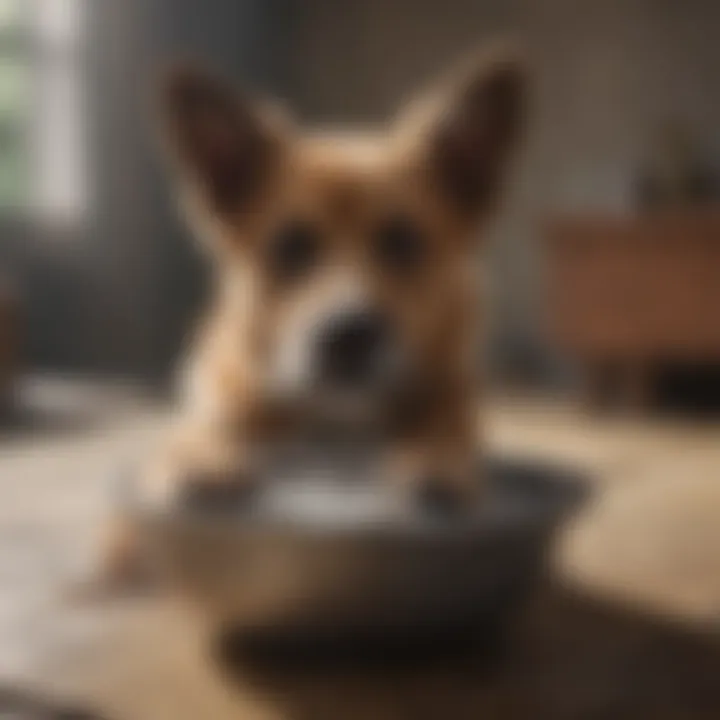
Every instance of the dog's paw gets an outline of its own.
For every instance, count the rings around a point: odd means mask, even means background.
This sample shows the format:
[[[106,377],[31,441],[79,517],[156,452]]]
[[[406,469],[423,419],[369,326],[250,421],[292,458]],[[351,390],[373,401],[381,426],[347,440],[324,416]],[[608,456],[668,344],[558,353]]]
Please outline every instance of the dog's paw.
[[[105,540],[98,549],[98,555],[90,561],[90,567],[69,582],[64,593],[65,599],[73,605],[89,605],[119,600],[145,598],[155,596],[163,591],[162,576],[143,543],[138,529],[124,522],[113,522],[108,526]]]
[[[386,470],[389,483],[401,497],[403,503],[417,509],[426,514],[450,518],[466,515],[474,511],[483,500],[483,483],[474,466],[473,462],[459,451],[448,457],[438,457],[419,452],[390,454]]]
[[[139,498],[142,505],[164,511],[207,510],[217,511],[234,510],[250,505],[258,494],[259,486],[257,476],[250,472],[247,467],[239,462],[212,463],[171,456],[149,466],[142,476],[139,486]]]
[[[161,593],[162,587],[159,576],[150,566],[139,561],[137,563],[129,564],[121,568],[106,567],[102,566],[97,568],[88,576],[73,580],[69,584],[65,590],[64,597],[67,602],[74,606],[86,606],[122,600],[153,597]]]
[[[259,494],[260,484],[256,478],[246,472],[222,472],[218,473],[202,472],[195,472],[184,478],[179,484],[175,500],[180,508],[186,510],[197,510],[213,512],[231,512],[246,509],[252,506]]]

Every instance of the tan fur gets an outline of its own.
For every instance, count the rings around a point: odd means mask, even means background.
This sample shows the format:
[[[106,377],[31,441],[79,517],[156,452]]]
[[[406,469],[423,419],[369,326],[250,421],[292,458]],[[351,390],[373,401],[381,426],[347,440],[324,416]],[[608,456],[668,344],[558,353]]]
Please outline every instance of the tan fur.
[[[475,453],[476,361],[473,344],[482,324],[476,252],[478,234],[492,213],[509,149],[514,140],[518,97],[522,92],[522,73],[515,59],[483,57],[394,123],[377,133],[302,133],[288,124],[270,120],[219,82],[190,69],[179,71],[169,81],[165,109],[168,144],[183,184],[183,205],[215,262],[217,283],[210,309],[191,348],[185,370],[187,390],[174,436],[148,474],[149,486],[161,496],[172,494],[183,480],[203,478],[242,481],[253,473],[254,447],[289,429],[281,418],[292,415],[292,408],[277,407],[266,392],[262,378],[282,331],[299,325],[339,287],[360,281],[391,316],[413,358],[425,392],[388,442],[390,481],[406,487],[432,478],[469,497],[476,487],[471,470]],[[270,281],[262,261],[273,233],[289,217],[308,219],[321,231],[324,262],[304,279],[287,287]],[[368,249],[374,230],[388,215],[400,213],[413,219],[426,241],[426,257],[418,269],[402,279],[379,268]]]

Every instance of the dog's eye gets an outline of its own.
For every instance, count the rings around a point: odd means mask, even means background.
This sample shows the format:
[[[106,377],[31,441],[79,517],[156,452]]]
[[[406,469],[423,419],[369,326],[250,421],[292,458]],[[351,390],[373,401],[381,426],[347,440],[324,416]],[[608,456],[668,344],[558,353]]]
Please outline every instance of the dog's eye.
[[[268,263],[273,276],[277,279],[287,281],[295,279],[309,271],[318,260],[320,248],[318,230],[308,223],[299,221],[295,221],[284,226],[275,235],[270,243]]]
[[[426,249],[425,237],[421,229],[409,217],[397,216],[388,220],[378,229],[375,240],[375,251],[378,262],[387,269],[400,273],[415,269],[420,263],[425,255]]]

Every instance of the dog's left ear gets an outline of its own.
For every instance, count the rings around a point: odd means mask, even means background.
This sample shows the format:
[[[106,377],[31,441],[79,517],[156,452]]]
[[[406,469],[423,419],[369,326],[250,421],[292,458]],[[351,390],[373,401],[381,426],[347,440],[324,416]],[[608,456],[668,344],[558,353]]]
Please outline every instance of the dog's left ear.
[[[428,94],[403,117],[401,131],[406,127],[417,143],[424,172],[442,196],[462,217],[472,219],[488,207],[497,196],[502,184],[505,168],[521,133],[525,114],[527,78],[525,64],[517,51],[502,47],[474,56],[441,84],[439,90]]]
[[[203,201],[212,211],[222,216],[244,211],[267,184],[279,156],[280,136],[270,117],[224,80],[192,65],[177,65],[167,71],[160,86],[159,115],[162,135],[167,152],[185,180],[189,180],[198,190]]]

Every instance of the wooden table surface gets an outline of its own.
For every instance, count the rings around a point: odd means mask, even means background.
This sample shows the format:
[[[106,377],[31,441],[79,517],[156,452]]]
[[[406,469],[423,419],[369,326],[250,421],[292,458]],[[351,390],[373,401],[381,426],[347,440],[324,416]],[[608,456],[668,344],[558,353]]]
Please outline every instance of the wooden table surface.
[[[415,662],[412,668],[335,668],[292,670],[240,663],[227,668],[213,661],[200,633],[194,633],[185,613],[159,602],[142,610],[89,655],[65,658],[54,670],[45,669],[43,692],[81,701],[100,718],[123,720],[371,720],[475,720],[480,717],[507,720],[686,720],[716,720],[720,715],[720,637],[708,629],[694,628],[590,597],[549,582],[534,597],[490,662],[482,654],[438,662],[431,659]]]
[[[597,479],[598,499],[563,541],[556,578],[540,589],[513,626],[504,650],[490,666],[465,662],[421,663],[411,671],[293,673],[244,665],[223,674],[210,659],[199,628],[171,603],[161,601],[88,609],[64,607],[57,595],[78,553],[89,548],[101,517],[103,491],[97,481],[153,437],[156,419],[133,410],[121,423],[115,401],[112,426],[89,433],[64,432],[6,439],[0,466],[0,709],[28,700],[18,719],[44,717],[37,702],[63,702],[111,720],[455,720],[486,718],[501,720],[651,720],[720,718],[720,453],[720,426],[693,427],[630,421],[603,422],[544,404],[534,407],[525,402],[493,407],[491,442],[502,451],[582,465]],[[665,619],[675,609],[677,620]]]

